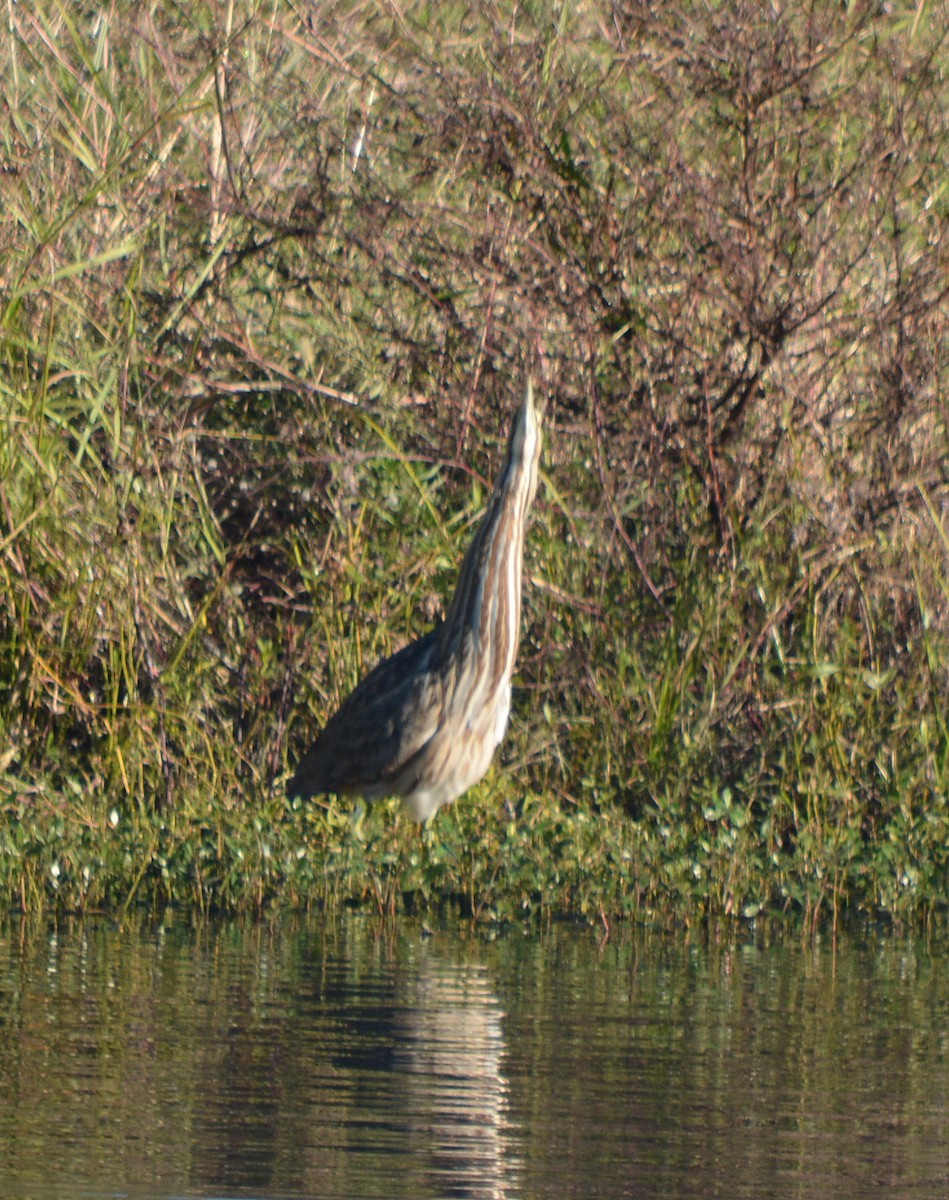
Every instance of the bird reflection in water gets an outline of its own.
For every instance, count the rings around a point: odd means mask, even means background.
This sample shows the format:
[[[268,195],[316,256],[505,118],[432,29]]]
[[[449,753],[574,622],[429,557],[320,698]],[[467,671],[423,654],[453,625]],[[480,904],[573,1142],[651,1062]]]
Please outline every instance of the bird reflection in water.
[[[493,1200],[517,1193],[518,1164],[512,1154],[508,1108],[508,1086],[503,1067],[505,1051],[501,1009],[484,963],[460,962],[453,956],[443,957],[431,943],[421,945],[404,1004],[395,1015],[393,1071],[404,1081],[404,1120],[409,1141],[418,1156],[427,1159],[431,1176],[426,1182],[435,1194]]]

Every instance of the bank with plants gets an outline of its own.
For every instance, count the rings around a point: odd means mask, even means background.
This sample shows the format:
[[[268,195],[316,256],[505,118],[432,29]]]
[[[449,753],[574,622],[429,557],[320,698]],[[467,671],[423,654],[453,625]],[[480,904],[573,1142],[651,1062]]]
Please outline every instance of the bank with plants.
[[[429,7],[328,6],[317,30],[291,4],[223,3],[113,7],[89,17],[43,1],[29,12],[11,9],[0,57],[6,123],[0,160],[0,904],[25,911],[359,906],[500,920],[582,919],[941,919],[949,892],[949,619],[947,49],[946,8],[811,3],[779,13],[739,0],[724,6],[447,6],[434,28]],[[438,620],[491,482],[527,371],[550,397],[541,483],[528,538],[523,634],[509,735],[488,778],[420,833],[393,805],[287,801],[281,781],[325,719],[369,666]]]

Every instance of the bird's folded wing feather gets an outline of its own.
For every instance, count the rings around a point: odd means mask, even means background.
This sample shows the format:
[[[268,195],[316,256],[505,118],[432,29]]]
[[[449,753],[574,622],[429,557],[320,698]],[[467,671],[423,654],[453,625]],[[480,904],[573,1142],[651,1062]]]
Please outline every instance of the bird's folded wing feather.
[[[440,700],[441,679],[435,667],[436,629],[395,654],[379,663],[361,682],[333,716],[299,766],[287,792],[304,795],[327,792],[360,793],[397,775],[403,766],[423,749],[438,728],[441,707]]]

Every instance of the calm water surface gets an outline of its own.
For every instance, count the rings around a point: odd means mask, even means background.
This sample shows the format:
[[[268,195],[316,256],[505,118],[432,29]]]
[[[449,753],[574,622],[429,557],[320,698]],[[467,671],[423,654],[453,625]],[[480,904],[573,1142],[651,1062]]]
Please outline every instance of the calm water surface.
[[[625,933],[604,943],[594,934],[564,928],[530,937],[512,932],[492,942],[455,927],[427,934],[416,924],[383,926],[369,919],[309,920],[272,925],[175,923],[131,929],[87,922],[44,932],[13,925],[0,930],[0,1200],[69,1198],[312,1197],[699,1197],[944,1199],[949,1193],[949,956],[946,944],[870,935],[832,944],[721,942]]]

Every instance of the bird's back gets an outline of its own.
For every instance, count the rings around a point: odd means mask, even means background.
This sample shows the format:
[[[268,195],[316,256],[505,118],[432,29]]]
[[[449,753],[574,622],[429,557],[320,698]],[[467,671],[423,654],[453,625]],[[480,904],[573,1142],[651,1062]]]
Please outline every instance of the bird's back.
[[[391,794],[390,784],[424,747],[437,728],[441,683],[435,666],[437,628],[380,662],[360,683],[327,724],[304,758],[288,785],[288,794],[305,797],[330,792],[374,799]]]

